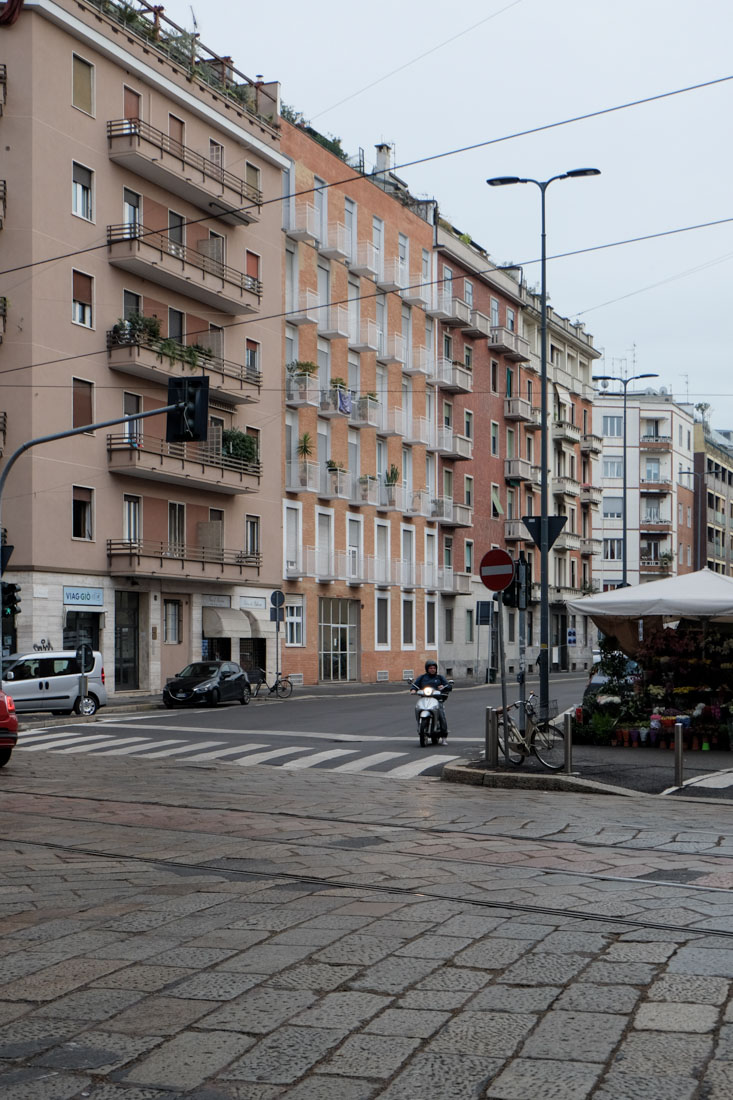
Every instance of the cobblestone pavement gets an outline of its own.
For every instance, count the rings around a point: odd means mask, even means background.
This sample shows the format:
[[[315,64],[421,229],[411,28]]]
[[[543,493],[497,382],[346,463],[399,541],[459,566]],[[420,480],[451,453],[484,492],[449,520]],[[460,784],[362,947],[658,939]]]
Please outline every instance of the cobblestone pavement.
[[[5,934],[0,949],[0,1093],[16,1100],[337,1100],[730,1100],[733,1091],[733,831],[725,804],[502,790],[314,771],[303,772],[38,753],[0,772],[0,913]]]

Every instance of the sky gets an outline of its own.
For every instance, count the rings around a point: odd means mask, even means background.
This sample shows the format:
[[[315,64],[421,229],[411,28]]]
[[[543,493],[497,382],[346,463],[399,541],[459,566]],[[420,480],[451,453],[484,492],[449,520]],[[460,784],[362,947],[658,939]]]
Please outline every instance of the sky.
[[[660,375],[642,385],[665,386],[681,401],[710,404],[712,427],[733,428],[733,353],[730,336],[733,230],[732,161],[733,78],[733,12],[730,0],[477,0],[454,6],[442,0],[372,0],[368,5],[332,0],[280,0],[275,8],[223,0],[167,0],[165,15],[189,31],[195,18],[202,44],[231,59],[246,76],[280,81],[282,101],[300,112],[321,132],[339,137],[347,153],[364,149],[368,169],[374,166],[374,145],[392,143],[397,171],[415,195],[438,199],[442,216],[485,248],[496,263],[524,263],[526,283],[539,286],[540,192],[535,186],[486,187],[488,176],[514,175],[542,180],[577,167],[600,168],[601,177],[555,181],[547,190],[548,295],[555,311],[574,320],[582,320],[602,354],[595,371],[627,377],[644,371]],[[717,84],[519,137],[514,134],[712,81]],[[485,142],[485,147],[415,164],[411,162]],[[605,248],[596,247],[652,234],[668,234],[651,240]],[[668,232],[722,219],[729,223],[672,234]],[[552,260],[553,254],[595,250]]]

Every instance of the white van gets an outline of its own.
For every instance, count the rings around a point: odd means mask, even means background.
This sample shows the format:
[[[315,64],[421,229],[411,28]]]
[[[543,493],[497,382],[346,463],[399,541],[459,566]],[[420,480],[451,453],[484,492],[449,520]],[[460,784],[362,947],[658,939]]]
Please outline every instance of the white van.
[[[17,712],[48,711],[59,714],[69,714],[73,711],[82,715],[93,715],[99,707],[106,705],[107,697],[101,653],[95,651],[93,655],[94,663],[87,675],[87,693],[82,699],[80,689],[81,666],[76,651],[42,651],[17,656],[11,663],[3,668],[2,679],[3,690],[12,695]]]

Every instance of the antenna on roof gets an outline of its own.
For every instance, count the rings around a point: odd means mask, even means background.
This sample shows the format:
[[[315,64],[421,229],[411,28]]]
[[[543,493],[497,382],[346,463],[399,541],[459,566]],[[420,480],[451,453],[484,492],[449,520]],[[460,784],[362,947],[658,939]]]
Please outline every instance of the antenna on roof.
[[[194,10],[192,6],[190,6],[191,16],[192,14],[193,29],[194,33],[198,35],[198,25]]]

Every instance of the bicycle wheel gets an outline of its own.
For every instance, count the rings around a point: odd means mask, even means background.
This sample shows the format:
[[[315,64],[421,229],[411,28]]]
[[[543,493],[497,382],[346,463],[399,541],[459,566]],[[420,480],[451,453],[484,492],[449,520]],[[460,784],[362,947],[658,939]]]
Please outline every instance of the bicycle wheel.
[[[500,715],[498,719],[498,734],[499,764],[503,763],[507,758],[512,765],[519,766],[523,763],[525,755],[517,746],[521,745],[521,735],[516,725],[510,716],[504,716]],[[505,742],[507,747],[508,757],[505,753]]]
[[[548,721],[537,723],[533,729],[531,742],[532,750],[539,760],[548,770],[557,771],[561,770],[565,762],[565,753],[564,734],[562,730]]]
[[[276,684],[276,690],[278,697],[283,698],[283,699],[289,697],[292,693],[293,688],[290,680],[286,678],[279,678]]]

